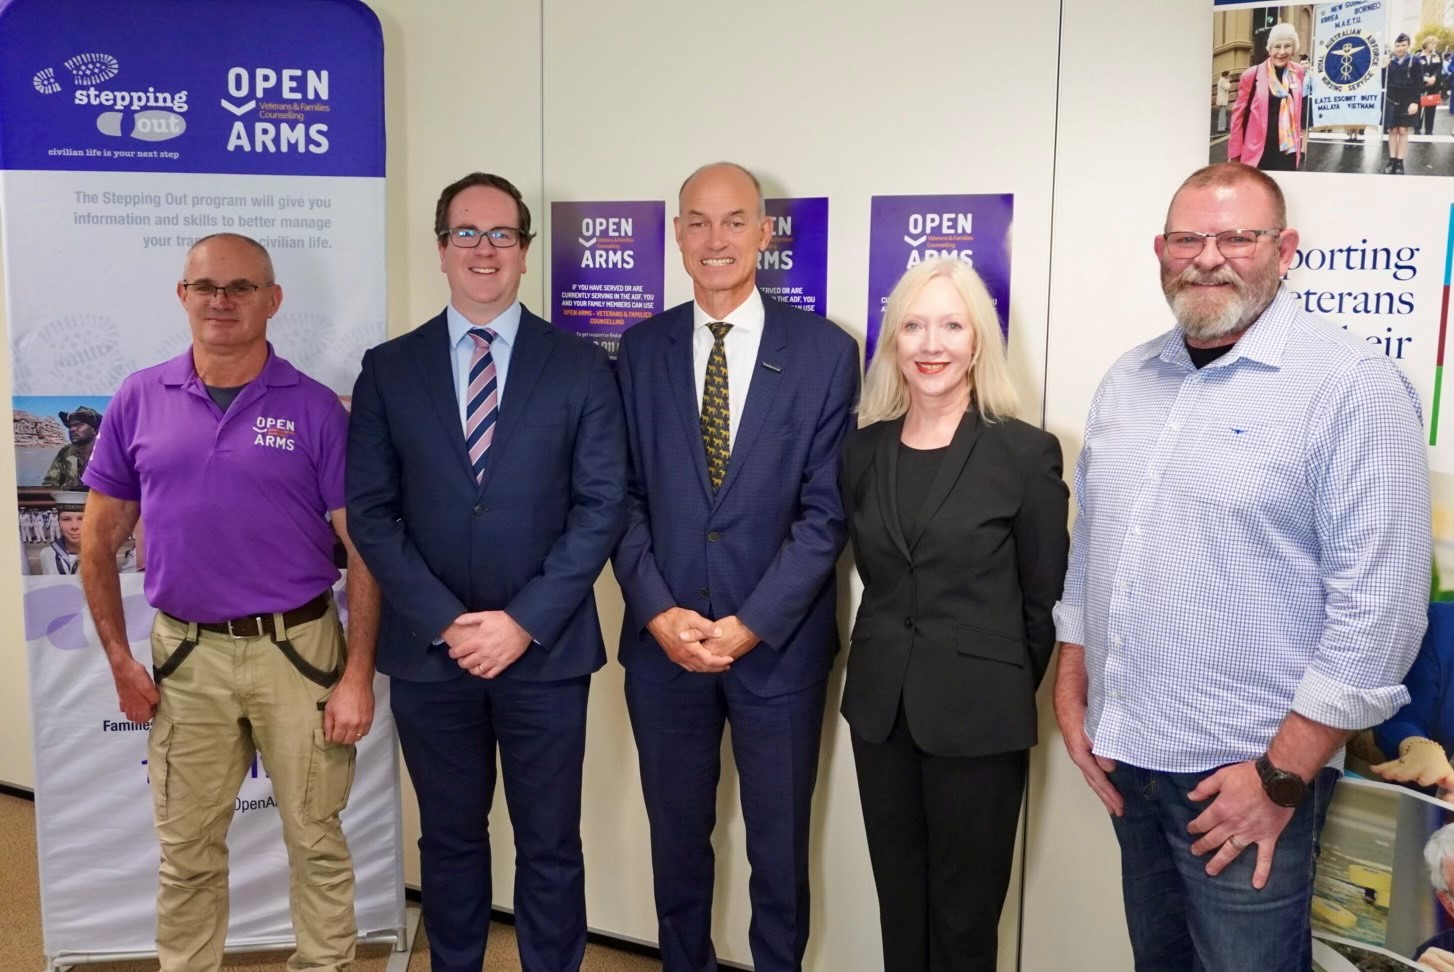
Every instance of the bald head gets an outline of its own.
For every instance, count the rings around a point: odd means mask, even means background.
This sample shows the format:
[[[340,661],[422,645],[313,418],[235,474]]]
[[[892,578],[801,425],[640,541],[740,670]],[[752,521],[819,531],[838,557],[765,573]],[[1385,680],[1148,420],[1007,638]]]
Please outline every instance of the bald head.
[[[266,248],[256,240],[243,234],[231,233],[218,233],[203,237],[195,242],[188,250],[184,266],[184,278],[191,279],[189,271],[193,264],[195,255],[205,247],[220,248],[227,250],[237,247],[250,251],[258,260],[261,273],[260,277],[254,281],[261,284],[274,282],[275,277],[274,270],[270,255]]]
[[[756,200],[757,207],[756,216],[760,219],[766,216],[765,202],[760,182],[753,172],[740,164],[724,161],[707,164],[698,168],[686,178],[679,189],[679,212],[682,212],[682,202],[693,183],[703,177],[709,177],[713,179],[724,178],[730,181],[739,178],[749,183]]]

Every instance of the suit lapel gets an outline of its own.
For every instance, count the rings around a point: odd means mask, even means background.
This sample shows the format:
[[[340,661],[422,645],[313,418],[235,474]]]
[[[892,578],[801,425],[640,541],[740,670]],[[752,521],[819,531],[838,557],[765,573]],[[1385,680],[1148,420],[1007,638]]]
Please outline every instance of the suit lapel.
[[[750,376],[729,376],[729,383],[747,378],[750,384],[733,444],[725,477],[715,501],[719,503],[730,489],[764,426],[779,388],[785,378],[791,378],[792,355],[789,350],[789,329],[776,313],[771,301],[764,300],[766,314],[757,358]]]
[[[707,496],[711,497],[711,487],[706,464],[705,450],[702,438],[694,368],[692,354],[693,323],[692,306],[689,302],[679,312],[676,320],[671,322],[669,339],[666,343],[666,368],[668,380],[684,434],[689,460],[697,471],[699,481]]]
[[[879,432],[879,436],[875,446],[875,489],[881,517],[893,542],[905,557],[909,560],[909,548],[904,535],[898,509],[897,490],[897,460],[899,453],[899,443],[903,422],[902,417],[882,423]]]
[[[520,427],[527,402],[543,371],[546,362],[554,348],[559,333],[555,328],[522,307],[520,323],[510,356],[504,391],[501,397],[494,438],[490,446],[483,486],[488,486],[493,480],[491,470],[505,453],[516,430]]]
[[[914,534],[907,539],[911,550],[915,547],[922,536],[928,523],[942,506],[959,479],[980,435],[981,423],[978,411],[971,407],[961,419],[945,456],[930,487],[918,516]]]
[[[462,470],[473,481],[474,475],[466,447],[460,416],[460,409],[454,385],[453,352],[450,342],[446,316],[441,314],[419,328],[414,334],[413,358],[419,370],[423,389],[441,419],[440,425]]]

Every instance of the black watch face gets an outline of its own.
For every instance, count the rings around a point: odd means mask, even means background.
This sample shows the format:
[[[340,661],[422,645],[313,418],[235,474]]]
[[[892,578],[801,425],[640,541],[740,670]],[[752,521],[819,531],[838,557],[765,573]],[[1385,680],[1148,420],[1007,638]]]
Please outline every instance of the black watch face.
[[[1302,781],[1290,774],[1276,773],[1267,785],[1267,791],[1273,802],[1285,807],[1292,807],[1301,802],[1306,788]]]

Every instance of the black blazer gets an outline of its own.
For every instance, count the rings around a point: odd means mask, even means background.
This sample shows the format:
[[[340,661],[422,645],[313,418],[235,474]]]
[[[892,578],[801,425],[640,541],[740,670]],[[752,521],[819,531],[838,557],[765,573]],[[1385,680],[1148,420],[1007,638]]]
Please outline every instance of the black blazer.
[[[913,739],[926,753],[949,756],[986,755],[1025,749],[1036,743],[1035,694],[1056,642],[1051,610],[1061,594],[1068,554],[1068,491],[1063,481],[1061,448],[1054,435],[1011,418],[986,424],[973,409],[962,419],[926,498],[915,536],[903,535],[896,502],[897,461],[903,418],[877,423],[851,433],[845,442],[841,484],[854,554],[864,590],[852,634],[842,712],[856,734],[869,742],[885,741],[893,728],[901,697]]]

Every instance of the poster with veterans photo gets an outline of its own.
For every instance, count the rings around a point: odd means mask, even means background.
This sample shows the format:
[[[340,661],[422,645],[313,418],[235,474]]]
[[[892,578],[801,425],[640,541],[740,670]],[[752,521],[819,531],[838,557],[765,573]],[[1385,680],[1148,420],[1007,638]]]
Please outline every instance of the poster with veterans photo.
[[[100,431],[110,398],[103,396],[16,396],[12,401],[12,426],[16,445],[17,507],[22,575],[32,576],[52,575],[73,576],[78,574],[82,524],[88,488],[81,480]],[[118,568],[125,572],[138,570],[139,551],[134,537],[124,541],[118,555]]]
[[[1206,103],[1209,107],[1209,162],[1239,161],[1267,171],[1446,176],[1454,172],[1454,123],[1449,110],[1451,70],[1454,66],[1454,5],[1416,0],[1344,0],[1274,6],[1213,5],[1212,46]]]

